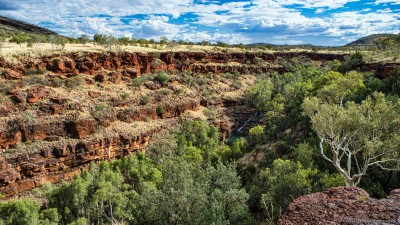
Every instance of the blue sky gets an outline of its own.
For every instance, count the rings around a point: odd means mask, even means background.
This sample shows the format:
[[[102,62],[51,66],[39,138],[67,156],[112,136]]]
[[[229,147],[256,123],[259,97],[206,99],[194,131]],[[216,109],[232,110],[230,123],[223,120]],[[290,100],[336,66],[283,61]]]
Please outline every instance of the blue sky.
[[[253,43],[262,42],[276,44],[298,44],[331,45],[336,46],[344,44],[370,34],[381,33],[399,33],[400,19],[400,0],[229,0],[220,1],[208,0],[41,0],[0,0],[0,15],[12,17],[48,28],[62,34],[75,37],[85,34],[91,36],[96,33],[111,34],[119,37],[123,36],[148,39],[153,38],[159,40],[163,35],[170,39],[198,42],[204,40],[215,42],[220,41],[231,43]]]

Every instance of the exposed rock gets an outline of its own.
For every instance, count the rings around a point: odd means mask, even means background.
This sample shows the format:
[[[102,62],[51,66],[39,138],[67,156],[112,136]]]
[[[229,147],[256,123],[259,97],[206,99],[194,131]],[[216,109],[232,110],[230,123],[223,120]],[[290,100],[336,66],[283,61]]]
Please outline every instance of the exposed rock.
[[[100,92],[94,91],[88,91],[88,95],[92,98],[98,98],[100,96]]]
[[[98,73],[95,77],[95,80],[98,82],[102,83],[106,81],[107,79],[107,78],[104,72],[102,72]]]
[[[4,72],[4,78],[12,80],[15,80],[22,79],[22,74],[15,71],[11,69],[6,69]]]
[[[315,193],[301,197],[293,201],[288,208],[287,212],[281,217],[278,223],[283,225],[318,224],[400,224],[400,189],[395,190],[385,199],[374,199],[369,196],[367,192],[357,187],[335,187],[320,193]]]
[[[144,83],[145,87],[151,90],[157,90],[161,88],[162,86],[160,82],[150,81],[148,81]]]
[[[115,72],[111,72],[107,75],[110,77],[109,80],[114,83],[116,84],[120,84],[122,78],[122,74],[120,73],[118,73],[114,71]]]
[[[26,99],[28,103],[35,103],[40,100],[46,97],[51,96],[49,95],[53,92],[51,90],[45,87],[41,86],[31,86],[27,91],[27,99]]]

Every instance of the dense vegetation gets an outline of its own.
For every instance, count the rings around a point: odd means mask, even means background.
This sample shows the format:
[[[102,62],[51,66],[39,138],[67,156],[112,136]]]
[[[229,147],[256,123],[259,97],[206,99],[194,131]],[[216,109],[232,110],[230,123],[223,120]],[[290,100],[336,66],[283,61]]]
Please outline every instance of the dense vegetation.
[[[110,162],[92,163],[89,170],[74,178],[72,182],[55,186],[50,184],[36,192],[45,204],[40,204],[32,199],[13,200],[0,203],[0,224],[238,224],[272,224],[294,199],[300,196],[340,185],[358,185],[376,197],[383,197],[400,184],[400,175],[397,171],[400,141],[400,70],[395,70],[386,80],[380,80],[374,72],[361,72],[362,55],[356,53],[343,62],[333,61],[317,65],[306,58],[294,58],[280,63],[290,72],[282,74],[257,74],[259,81],[248,89],[246,95],[247,103],[261,112],[263,116],[262,120],[251,128],[246,136],[234,139],[228,143],[221,143],[218,129],[202,121],[187,120],[174,130],[162,132],[154,137],[145,152]],[[167,75],[160,73],[157,79],[163,80],[168,79]]]

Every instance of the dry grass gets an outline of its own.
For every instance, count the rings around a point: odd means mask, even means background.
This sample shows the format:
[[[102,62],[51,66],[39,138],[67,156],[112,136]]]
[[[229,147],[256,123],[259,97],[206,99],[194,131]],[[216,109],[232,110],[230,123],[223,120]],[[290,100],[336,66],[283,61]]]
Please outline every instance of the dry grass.
[[[17,54],[28,54],[32,57],[54,53],[67,52],[77,52],[81,51],[90,52],[106,52],[109,50],[101,46],[90,43],[85,45],[81,44],[66,44],[64,48],[55,47],[53,44],[45,43],[37,44],[32,47],[27,47],[26,43],[21,46],[17,44],[13,43],[4,43],[3,47],[0,52],[0,56],[7,57]],[[253,49],[243,49],[235,47],[222,47],[212,46],[190,45],[178,45],[172,49],[172,53],[173,52],[185,51],[198,52],[226,52],[230,53],[235,52],[248,52],[269,53],[278,52],[274,50],[262,49],[255,48]],[[117,46],[113,47],[112,51],[120,52],[124,51],[133,52],[170,52],[171,50],[166,45],[152,44],[144,45],[148,47],[142,47],[137,44],[136,45],[126,46]],[[312,52],[312,50],[304,49],[290,49],[284,51],[288,52]],[[342,51],[332,51],[322,50],[318,53],[339,53],[337,54],[349,53]]]

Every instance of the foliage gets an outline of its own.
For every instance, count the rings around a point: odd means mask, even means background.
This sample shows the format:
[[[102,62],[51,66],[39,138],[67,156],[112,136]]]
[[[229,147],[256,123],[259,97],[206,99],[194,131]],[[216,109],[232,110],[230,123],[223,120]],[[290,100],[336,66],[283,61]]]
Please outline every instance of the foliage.
[[[297,163],[287,160],[278,159],[274,161],[271,169],[266,168],[261,174],[267,180],[268,186],[268,191],[262,195],[262,201],[266,203],[267,206],[271,206],[270,202],[274,207],[275,215],[279,215],[279,212],[281,212],[296,198],[303,195],[311,193],[312,189],[312,185],[313,177],[317,174],[318,170],[309,168],[304,169],[300,163]]]
[[[149,76],[147,75],[144,75],[140,76],[132,80],[132,85],[137,87],[143,85],[145,82],[149,80]]]
[[[164,72],[159,72],[155,77],[154,79],[159,82],[164,84],[168,82],[170,78],[168,74]]]
[[[158,105],[156,109],[156,112],[159,117],[162,117],[165,111],[164,107],[160,105]]]
[[[255,108],[263,112],[269,112],[277,113],[283,110],[284,105],[283,104],[284,99],[283,99],[282,95],[278,94],[274,95],[273,90],[274,92],[274,87],[272,82],[268,80],[263,80],[257,83],[249,88],[246,93],[246,98],[247,102],[250,106]]]
[[[86,35],[85,34],[81,35],[81,36],[77,38],[77,41],[82,44],[85,45],[90,41],[89,37]]]
[[[249,138],[249,143],[254,143],[261,144],[265,142],[267,137],[266,138],[265,130],[265,126],[260,125],[256,125],[258,126],[252,127],[249,131],[249,135],[248,140]]]
[[[364,100],[359,104],[351,101],[339,105],[327,102],[317,98],[306,99],[303,106],[306,114],[310,116],[313,127],[317,134],[320,140],[319,148],[324,159],[332,163],[336,169],[346,180],[347,184],[351,186],[358,185],[362,177],[366,174],[369,167],[374,166],[378,166],[384,169],[394,169],[398,168],[397,162],[400,158],[397,150],[400,145],[400,139],[398,135],[400,131],[400,119],[399,115],[400,103],[393,103],[386,100],[384,95],[380,93],[376,93]],[[329,145],[330,150],[329,154],[325,152],[327,147],[325,143]]]
[[[359,52],[357,52],[353,54],[345,58],[345,59],[342,63],[340,67],[339,65],[338,71],[342,73],[345,73],[352,70],[360,70],[361,67],[363,63],[363,57],[361,53]]]

